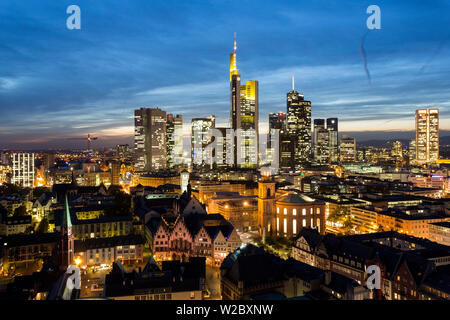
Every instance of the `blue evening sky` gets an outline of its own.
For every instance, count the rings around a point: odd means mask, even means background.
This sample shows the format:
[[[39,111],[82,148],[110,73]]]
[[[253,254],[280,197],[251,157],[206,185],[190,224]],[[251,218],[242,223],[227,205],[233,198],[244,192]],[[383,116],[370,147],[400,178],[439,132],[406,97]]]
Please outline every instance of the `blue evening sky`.
[[[219,124],[227,124],[229,116],[229,55],[233,47],[233,32],[237,32],[237,58],[242,80],[259,80],[261,132],[265,130],[269,112],[286,111],[286,94],[291,88],[291,74],[295,73],[295,86],[312,104],[312,118],[339,117],[341,131],[408,131],[414,129],[414,110],[419,107],[437,106],[441,110],[440,129],[450,130],[450,1],[346,0],[285,1],[249,0],[208,1],[204,0],[175,1],[99,0],[52,0],[1,0],[0,5],[0,147],[42,148],[84,144],[66,138],[90,133],[99,136],[106,146],[129,140],[133,133],[133,109],[141,107],[159,107],[170,113],[183,115],[185,124],[189,124],[191,118],[216,114]],[[66,25],[66,7],[76,3],[81,9],[81,30],[67,30]],[[366,8],[373,3],[381,8],[381,30],[368,30],[366,26]],[[364,70],[360,46],[366,31],[365,49],[371,80],[370,84]]]

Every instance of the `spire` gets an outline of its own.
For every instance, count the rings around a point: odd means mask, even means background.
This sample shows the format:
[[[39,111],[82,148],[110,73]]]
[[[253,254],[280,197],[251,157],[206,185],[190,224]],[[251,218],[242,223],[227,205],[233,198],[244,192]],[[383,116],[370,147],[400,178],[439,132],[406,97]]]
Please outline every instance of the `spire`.
[[[237,46],[236,41],[236,31],[234,34],[234,50],[230,55],[230,83],[233,75],[239,75],[239,72],[237,68],[236,55]]]
[[[294,74],[292,74],[292,90],[294,91],[295,90],[294,81]]]
[[[68,202],[68,198],[66,193],[65,198],[65,209],[63,213],[63,217],[62,226],[60,227],[65,228],[71,228],[72,226],[71,220],[69,207]]]

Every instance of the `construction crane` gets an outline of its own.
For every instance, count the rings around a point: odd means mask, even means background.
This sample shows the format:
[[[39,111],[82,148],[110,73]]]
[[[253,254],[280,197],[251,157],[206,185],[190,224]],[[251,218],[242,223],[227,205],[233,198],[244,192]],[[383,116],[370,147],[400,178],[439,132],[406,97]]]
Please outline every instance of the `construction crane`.
[[[88,137],[83,137],[69,138],[69,140],[87,140],[87,150],[91,150],[91,143],[93,140],[97,140],[99,138],[97,137],[91,137],[89,133],[87,136]]]

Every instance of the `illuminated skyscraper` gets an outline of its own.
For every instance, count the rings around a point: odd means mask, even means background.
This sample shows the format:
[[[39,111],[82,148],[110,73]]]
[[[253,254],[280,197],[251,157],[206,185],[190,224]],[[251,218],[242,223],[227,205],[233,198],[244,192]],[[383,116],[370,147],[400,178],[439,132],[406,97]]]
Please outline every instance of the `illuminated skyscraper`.
[[[173,114],[167,114],[166,132],[166,136],[167,142],[166,148],[167,156],[167,164],[168,168],[171,168],[178,164],[182,162],[183,150],[183,137],[182,133],[183,127],[183,123],[182,116],[180,115],[173,116]]]
[[[329,131],[325,127],[325,119],[315,119],[314,122],[314,162],[318,164],[323,164],[328,163],[329,159]]]
[[[391,156],[394,157],[402,157],[402,142],[400,141],[393,141],[391,147]]]
[[[236,146],[242,150],[240,150],[242,154],[241,158],[242,158],[240,167],[247,168],[256,168],[258,163],[258,138],[259,132],[258,127],[258,81],[251,80],[241,86],[240,93],[240,118],[241,140],[240,146]]]
[[[348,163],[355,162],[357,158],[356,157],[356,142],[355,138],[353,138],[347,135],[345,135],[341,138],[340,145],[340,161],[343,163]]]
[[[287,134],[293,138],[295,145],[294,149],[295,169],[299,169],[311,162],[311,102],[304,100],[304,95],[297,92],[294,88],[294,75],[292,78],[292,90],[288,92],[287,97]]]
[[[167,164],[166,155],[166,112],[158,108],[142,108],[135,111],[135,167],[136,171],[155,171],[165,169]]]
[[[272,162],[275,160],[274,157],[278,156],[278,161],[281,161],[281,157],[280,150],[276,150],[276,145],[272,146],[272,138],[276,138],[276,130],[278,130],[278,137],[279,141],[278,145],[278,149],[280,148],[280,144],[281,138],[286,132],[286,113],[280,112],[276,113],[269,113],[269,133],[267,143],[267,148],[266,153],[268,162]]]
[[[339,155],[338,126],[338,118],[327,118],[326,122],[326,126],[329,133],[329,147],[330,161],[333,162],[337,162],[338,160]]]
[[[122,163],[119,161],[112,161],[111,164],[111,184],[114,185],[120,185],[120,181],[121,167]]]
[[[412,140],[410,140],[408,149],[409,161],[410,164],[414,163],[416,159],[416,140],[414,139]]]
[[[191,126],[191,136],[192,148],[191,146],[192,154],[192,166],[194,169],[207,168],[213,168],[213,163],[212,152],[208,154],[207,146],[213,141],[209,133],[209,129],[215,128],[215,115],[210,116],[205,118],[193,118]]]
[[[281,131],[285,131],[286,127],[286,114],[282,112],[277,112],[279,113],[270,113],[269,116],[269,129],[277,129]]]
[[[439,109],[417,109],[416,112],[416,158],[415,162],[418,164],[425,164],[434,163],[439,157]]]
[[[35,158],[33,153],[14,153],[11,155],[12,163],[12,183],[25,187],[33,187],[35,178],[35,166],[34,162]]]
[[[230,57],[230,94],[231,98],[230,121],[230,127],[235,130],[241,129],[239,140],[237,136],[234,139],[235,143],[234,158],[234,165],[245,168],[253,168],[257,167],[258,159],[258,135],[259,131],[258,118],[258,108],[259,104],[258,99],[259,92],[258,85],[258,81],[251,80],[246,83],[241,85],[240,75],[237,66],[236,51],[237,47],[236,42],[236,35],[235,33],[234,46],[234,50]],[[238,162],[238,154],[241,156]],[[237,141],[240,141],[239,146]]]

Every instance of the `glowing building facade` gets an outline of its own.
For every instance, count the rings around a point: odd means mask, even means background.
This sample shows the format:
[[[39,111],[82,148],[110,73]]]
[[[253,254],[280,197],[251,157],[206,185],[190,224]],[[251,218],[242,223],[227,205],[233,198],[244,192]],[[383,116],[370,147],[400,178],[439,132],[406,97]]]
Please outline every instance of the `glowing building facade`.
[[[183,123],[182,116],[180,115],[173,116],[173,114],[167,114],[166,131],[166,137],[167,143],[166,147],[167,159],[167,167],[170,168],[174,167],[177,164],[181,164],[183,155],[183,136],[182,132],[183,128]]]
[[[338,160],[339,152],[338,147],[339,149],[338,130],[338,118],[327,118],[326,121],[326,127],[329,133],[329,137],[328,141],[329,143],[329,147],[330,161],[333,162],[337,162]]]
[[[135,157],[135,167],[136,171],[157,171],[166,168],[167,164],[166,154],[166,112],[158,108],[142,108],[135,111],[135,133],[134,137]]]
[[[234,165],[243,168],[256,168],[258,164],[258,134],[259,94],[259,90],[258,81],[251,80],[244,84],[241,84],[240,74],[237,68],[236,49],[236,36],[235,34],[234,49],[230,56],[230,88],[231,98],[230,121],[230,125],[232,129],[236,130],[236,134],[234,138],[235,143],[234,158]]]
[[[433,109],[417,109],[415,118],[416,120],[416,145],[415,162],[420,165],[425,164],[435,163],[439,156],[439,109]]]
[[[35,158],[33,153],[14,153],[11,155],[12,165],[12,183],[25,187],[33,187],[35,179],[35,166],[34,162]]]
[[[210,116],[205,118],[193,118],[191,126],[192,148],[191,146],[192,154],[192,167],[196,169],[205,168],[212,168],[214,163],[213,158],[213,154],[211,148],[207,148],[212,141],[212,137],[209,130],[215,128],[215,115]]]
[[[287,133],[294,141],[294,151],[295,169],[299,169],[311,162],[311,147],[312,149],[311,141],[311,102],[304,100],[304,95],[297,92],[294,88],[294,78],[292,84],[292,90],[287,93]]]
[[[348,163],[355,162],[357,158],[356,157],[356,142],[355,138],[353,138],[347,135],[345,135],[341,138],[340,145],[340,161],[343,163]]]

